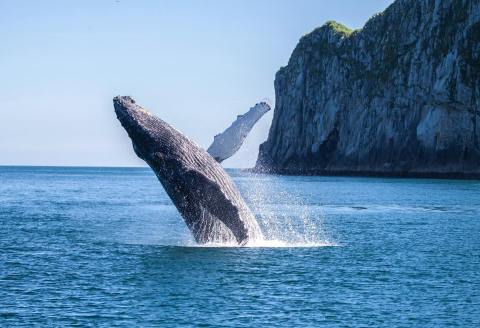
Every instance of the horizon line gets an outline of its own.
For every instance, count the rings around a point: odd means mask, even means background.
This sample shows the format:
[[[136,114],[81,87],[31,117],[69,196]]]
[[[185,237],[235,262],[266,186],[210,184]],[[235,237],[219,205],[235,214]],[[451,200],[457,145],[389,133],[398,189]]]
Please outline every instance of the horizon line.
[[[6,164],[0,164],[0,168],[11,167],[23,167],[27,168],[30,167],[51,168],[143,168],[149,169],[151,168],[147,165],[143,166],[106,166],[84,165],[45,165],[23,164],[12,164],[14,165]],[[247,167],[244,168],[230,167],[229,167],[224,167],[224,169],[251,169]]]

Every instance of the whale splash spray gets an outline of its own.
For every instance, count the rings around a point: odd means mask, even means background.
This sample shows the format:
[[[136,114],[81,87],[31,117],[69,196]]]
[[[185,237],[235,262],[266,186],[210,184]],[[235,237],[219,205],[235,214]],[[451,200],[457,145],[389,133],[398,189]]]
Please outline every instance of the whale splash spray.
[[[131,138],[135,153],[151,167],[191,232],[197,244],[209,246],[250,246],[254,247],[305,246],[326,246],[325,238],[317,239],[324,233],[318,224],[305,213],[298,218],[293,218],[289,212],[290,205],[286,205],[281,215],[275,214],[269,206],[272,192],[264,188],[269,184],[255,182],[247,187],[246,194],[259,220],[257,220],[243,199],[230,177],[218,163],[224,157],[228,157],[229,153],[216,160],[208,153],[175,129],[138,105],[129,97],[114,97],[114,106],[117,117]],[[234,135],[236,147],[244,141],[244,136],[240,133],[225,133],[223,139]],[[277,191],[274,196],[277,201],[282,194],[286,204],[296,204],[287,194]],[[249,130],[264,110],[248,123]],[[240,116],[236,125],[230,128],[234,130],[242,124]],[[219,143],[220,137],[215,140]]]

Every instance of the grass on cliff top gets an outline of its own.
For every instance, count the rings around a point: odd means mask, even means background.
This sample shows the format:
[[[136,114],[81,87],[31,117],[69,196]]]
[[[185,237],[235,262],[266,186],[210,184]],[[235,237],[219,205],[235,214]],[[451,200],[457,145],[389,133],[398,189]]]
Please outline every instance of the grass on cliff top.
[[[327,21],[326,23],[310,32],[302,36],[300,40],[307,38],[311,35],[317,32],[325,29],[329,29],[333,31],[335,33],[340,34],[344,37],[348,37],[354,33],[359,30],[353,30],[335,21]]]
[[[347,36],[351,35],[354,31],[346,26],[335,21],[329,21],[324,24],[324,25],[329,27],[336,32],[344,35]]]

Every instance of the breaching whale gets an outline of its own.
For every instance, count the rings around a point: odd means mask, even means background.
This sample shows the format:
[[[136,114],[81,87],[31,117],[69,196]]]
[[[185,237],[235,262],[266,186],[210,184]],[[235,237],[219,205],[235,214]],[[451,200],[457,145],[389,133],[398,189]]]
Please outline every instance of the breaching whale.
[[[183,218],[187,226],[198,243],[236,243],[243,246],[249,241],[262,238],[262,233],[255,218],[239,193],[230,177],[216,160],[199,146],[168,124],[141,107],[130,97],[118,96],[113,99],[116,116],[131,138],[135,153],[149,165],[154,172]]]

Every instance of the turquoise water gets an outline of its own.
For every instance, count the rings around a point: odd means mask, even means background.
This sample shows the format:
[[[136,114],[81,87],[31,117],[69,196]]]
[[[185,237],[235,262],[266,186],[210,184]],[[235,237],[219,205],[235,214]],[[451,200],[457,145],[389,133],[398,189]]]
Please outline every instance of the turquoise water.
[[[245,248],[196,246],[182,220],[153,174],[148,169],[88,168],[0,167],[0,326],[131,326],[261,327],[265,326],[302,327],[316,326],[335,327],[441,327],[446,326],[479,327],[480,320],[480,181],[393,179],[326,177],[287,177],[255,175],[229,170],[250,207],[257,215],[267,240]]]

